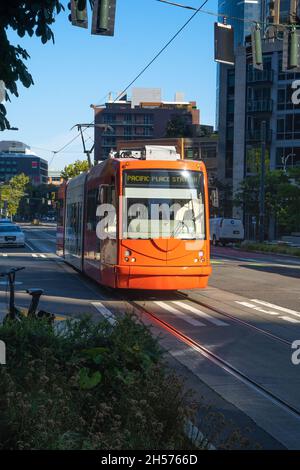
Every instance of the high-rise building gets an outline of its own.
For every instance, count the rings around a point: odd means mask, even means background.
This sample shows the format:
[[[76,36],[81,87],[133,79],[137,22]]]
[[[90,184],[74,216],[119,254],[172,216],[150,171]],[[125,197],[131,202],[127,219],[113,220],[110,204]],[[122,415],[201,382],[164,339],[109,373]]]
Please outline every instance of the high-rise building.
[[[231,182],[233,173],[233,151],[234,117],[235,85],[235,67],[224,64],[218,64],[217,75],[216,120],[216,125],[219,135],[218,160],[218,178],[222,181]],[[227,23],[232,25],[234,30],[234,40],[235,48],[244,43],[246,38],[251,32],[253,25],[253,21],[261,21],[264,16],[261,5],[261,0],[246,0],[242,1],[234,0],[219,0],[218,7],[218,13],[223,14],[226,19]]]
[[[116,150],[118,141],[127,141],[140,139],[147,140],[166,137],[166,131],[169,121],[177,117],[181,117],[184,124],[190,127],[192,134],[196,134],[200,127],[199,122],[199,111],[194,101],[189,102],[183,100],[183,93],[177,93],[175,101],[165,101],[161,99],[161,89],[138,88],[132,90],[132,97],[129,101],[126,95],[117,101],[109,101],[105,105],[97,106],[93,106],[95,113],[95,162],[107,158],[111,150]],[[97,127],[97,124],[111,126],[106,130],[102,127]]]
[[[47,161],[39,157],[31,150],[29,146],[21,142],[15,141],[0,141],[0,182],[4,182],[9,180],[14,176],[23,173],[30,178],[31,183],[34,185],[47,184],[48,178],[48,165]]]
[[[292,95],[294,91],[291,84],[296,80],[300,80],[300,73],[296,71],[282,72],[282,40],[266,40],[263,44],[263,71],[255,70],[247,60],[245,47],[239,47],[236,53],[235,74],[233,145],[233,164],[232,179],[233,193],[237,190],[241,182],[245,177],[258,174],[260,170],[261,152],[261,143],[263,138],[266,146],[266,166],[272,169],[286,168],[300,165],[300,105],[292,103]],[[255,230],[252,226],[255,221],[252,214],[244,214],[246,235],[249,239]],[[262,122],[266,123],[266,135],[262,136]],[[270,237],[274,236],[274,232],[270,227]]]

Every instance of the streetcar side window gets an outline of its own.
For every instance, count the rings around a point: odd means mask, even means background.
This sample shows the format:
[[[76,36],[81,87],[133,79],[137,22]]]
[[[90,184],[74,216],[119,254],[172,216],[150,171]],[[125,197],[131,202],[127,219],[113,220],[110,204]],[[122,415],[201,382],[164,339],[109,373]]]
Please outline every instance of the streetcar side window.
[[[117,220],[116,213],[116,191],[114,181],[112,179],[112,183],[108,185],[108,184],[101,185],[99,188],[99,205],[106,205],[105,211],[100,211],[101,215],[99,220],[103,220],[103,229],[108,238],[112,239],[116,239]]]
[[[98,189],[94,189],[87,192],[87,219],[86,224],[88,232],[89,231],[95,231],[97,222],[96,217],[97,205],[98,193]]]

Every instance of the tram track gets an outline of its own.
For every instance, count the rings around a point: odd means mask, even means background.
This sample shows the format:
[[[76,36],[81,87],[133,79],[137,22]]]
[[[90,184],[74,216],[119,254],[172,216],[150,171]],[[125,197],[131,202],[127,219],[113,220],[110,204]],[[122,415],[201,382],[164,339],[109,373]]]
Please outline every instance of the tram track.
[[[252,389],[257,393],[265,398],[281,409],[300,420],[300,409],[290,404],[285,400],[281,398],[245,373],[202,344],[198,341],[192,338],[161,318],[146,307],[141,305],[134,300],[130,300],[123,298],[127,303],[142,314],[146,314],[151,321],[161,328],[162,328],[198,353],[229,374]],[[278,339],[281,343],[290,344],[290,343],[274,335],[270,334],[273,339]],[[263,330],[260,331],[254,327],[256,331],[269,335],[268,333]],[[253,326],[244,322],[244,326]],[[201,303],[193,302],[199,305]],[[210,308],[208,305],[206,308]]]

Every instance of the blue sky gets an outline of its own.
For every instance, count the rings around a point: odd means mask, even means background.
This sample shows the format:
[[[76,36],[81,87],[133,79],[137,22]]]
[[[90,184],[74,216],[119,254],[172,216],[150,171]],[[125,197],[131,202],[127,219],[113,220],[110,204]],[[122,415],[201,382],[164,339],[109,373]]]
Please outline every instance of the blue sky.
[[[182,25],[192,15],[191,11],[163,4],[153,0],[117,0],[117,11],[114,37],[92,36],[89,29],[78,28],[71,25],[68,19],[67,1],[61,0],[67,10],[59,14],[53,26],[55,37],[55,44],[49,43],[43,45],[38,38],[19,38],[13,31],[8,33],[13,44],[19,44],[27,50],[32,57],[26,62],[36,84],[28,89],[19,86],[20,98],[11,97],[11,103],[7,103],[8,116],[12,126],[18,127],[20,131],[4,131],[1,136],[1,140],[20,140],[30,145],[37,154],[50,162],[53,155],[50,150],[58,150],[76,135],[76,130],[70,131],[71,127],[78,122],[92,122],[93,112],[89,105],[103,103],[109,91],[117,93],[126,87],[137,74]],[[163,99],[173,100],[175,91],[184,91],[186,100],[196,100],[200,111],[201,123],[215,124],[216,65],[213,60],[213,24],[216,18],[200,12],[187,27],[139,79],[134,85],[138,87],[162,87]],[[81,140],[77,139],[64,152],[55,156],[51,164],[50,169],[59,169],[79,158],[83,158]],[[217,0],[209,0],[204,9],[217,12]],[[181,1],[198,8],[203,1],[195,0]],[[93,130],[87,134],[92,138],[87,143],[92,144]]]

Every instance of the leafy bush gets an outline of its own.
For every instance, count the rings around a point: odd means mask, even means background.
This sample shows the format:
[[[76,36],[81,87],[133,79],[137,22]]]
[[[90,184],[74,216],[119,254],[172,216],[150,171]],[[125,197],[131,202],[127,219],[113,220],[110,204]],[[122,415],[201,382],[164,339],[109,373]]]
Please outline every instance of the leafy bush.
[[[0,339],[6,342],[7,366],[0,366],[0,449],[180,449],[186,447],[186,439],[183,432],[185,420],[191,416],[191,410],[187,403],[187,396],[179,379],[170,373],[163,363],[161,350],[147,328],[139,323],[131,316],[126,316],[113,327],[105,321],[94,324],[88,317],[76,322],[68,322],[60,332],[55,331],[45,322],[26,319],[20,323],[10,323],[0,326]]]

